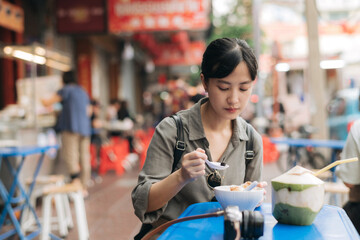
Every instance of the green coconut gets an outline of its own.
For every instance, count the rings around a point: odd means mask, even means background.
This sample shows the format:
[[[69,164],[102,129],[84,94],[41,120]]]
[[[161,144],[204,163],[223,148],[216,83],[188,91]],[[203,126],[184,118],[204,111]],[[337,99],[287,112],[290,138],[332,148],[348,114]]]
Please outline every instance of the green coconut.
[[[271,180],[272,188],[272,211],[273,215],[280,223],[296,225],[311,225],[316,216],[323,206],[324,200],[324,182],[315,176],[308,170],[300,166],[296,166],[283,174]]]

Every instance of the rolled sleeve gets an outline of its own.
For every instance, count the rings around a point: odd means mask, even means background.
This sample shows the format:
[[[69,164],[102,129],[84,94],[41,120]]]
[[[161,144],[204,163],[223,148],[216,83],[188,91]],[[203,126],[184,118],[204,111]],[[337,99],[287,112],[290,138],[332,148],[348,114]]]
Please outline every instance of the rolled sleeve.
[[[164,212],[166,208],[167,204],[166,204],[161,208],[155,211],[146,213],[146,211],[148,204],[148,197],[151,186],[151,185],[157,181],[154,181],[150,182],[150,181],[139,183],[135,188],[132,193],[132,198],[133,204],[135,211],[135,215],[139,218],[141,222],[146,223],[152,223],[158,220],[159,218]]]
[[[141,172],[140,172],[137,185],[132,192],[132,200],[136,216],[144,223],[152,223],[158,220],[159,218],[164,212],[167,206],[167,204],[155,211],[147,213],[148,199],[150,189],[153,184],[165,178],[171,174],[172,166],[174,160],[173,157],[173,150],[176,140],[176,129],[175,122],[170,118],[165,118],[156,128],[148,149],[145,163]]]

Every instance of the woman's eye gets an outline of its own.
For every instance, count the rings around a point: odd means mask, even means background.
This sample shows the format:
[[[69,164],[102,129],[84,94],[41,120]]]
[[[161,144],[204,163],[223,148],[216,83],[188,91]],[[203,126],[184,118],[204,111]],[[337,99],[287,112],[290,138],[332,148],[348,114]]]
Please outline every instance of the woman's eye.
[[[220,87],[218,88],[222,91],[225,91],[229,89],[229,88]]]
[[[244,92],[249,90],[251,88],[251,84],[246,84],[242,85],[239,89],[240,89],[240,91]]]

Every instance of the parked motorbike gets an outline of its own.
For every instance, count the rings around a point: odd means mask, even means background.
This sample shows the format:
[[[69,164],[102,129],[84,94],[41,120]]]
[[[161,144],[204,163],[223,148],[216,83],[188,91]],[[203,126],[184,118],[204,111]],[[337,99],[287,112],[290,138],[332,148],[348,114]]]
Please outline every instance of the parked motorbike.
[[[296,165],[298,165],[313,169],[319,169],[325,166],[330,163],[325,157],[322,153],[317,150],[316,147],[308,146],[304,147],[294,146],[289,146],[288,150],[287,163],[287,168],[289,169]],[[313,134],[318,130],[313,126],[307,124],[299,127],[297,131],[292,132],[289,137],[295,139],[311,139]]]

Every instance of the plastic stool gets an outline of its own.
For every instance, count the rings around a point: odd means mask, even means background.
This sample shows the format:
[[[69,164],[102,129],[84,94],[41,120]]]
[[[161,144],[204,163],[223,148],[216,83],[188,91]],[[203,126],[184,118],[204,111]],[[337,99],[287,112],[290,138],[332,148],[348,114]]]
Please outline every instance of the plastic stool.
[[[337,206],[342,207],[348,199],[349,189],[349,188],[345,186],[343,182],[325,182],[324,187],[326,196],[327,195],[329,195],[329,204]]]
[[[55,219],[51,219],[51,229],[58,229],[60,236],[64,238],[68,235],[68,228],[72,228],[73,224],[69,202],[68,195],[61,195],[63,196],[58,196],[54,199],[55,207],[57,212],[57,216]],[[33,191],[30,200],[31,205],[36,207],[36,202],[37,198],[43,196],[43,192],[46,187],[53,186],[61,186],[65,184],[65,177],[62,175],[48,175],[46,176],[41,176],[37,177]],[[30,213],[30,209],[25,209],[21,221],[21,226],[24,232],[32,230],[35,226],[36,229],[36,222],[34,218]],[[27,179],[26,184],[29,186],[31,182],[31,179]],[[42,219],[39,220],[42,221]]]
[[[62,186],[50,186],[45,188],[44,190],[42,211],[43,215],[43,229],[41,235],[41,240],[48,240],[50,235],[51,226],[50,223],[52,212],[52,200],[58,198],[62,196],[69,196],[74,203],[75,213],[76,211],[76,217],[78,229],[78,240],[85,240],[89,239],[89,235],[84,199],[83,200],[82,189],[83,191],[82,185],[78,182],[74,182],[70,184],[66,184]],[[66,225],[65,221],[63,224]]]
[[[122,175],[125,171],[123,164],[124,161],[129,153],[129,145],[128,141],[124,139],[119,138],[116,140],[111,140],[115,142],[116,143],[105,144],[101,147],[100,154],[100,162],[98,170],[98,175],[102,175],[106,174],[109,170],[115,170],[116,174],[118,175]]]

